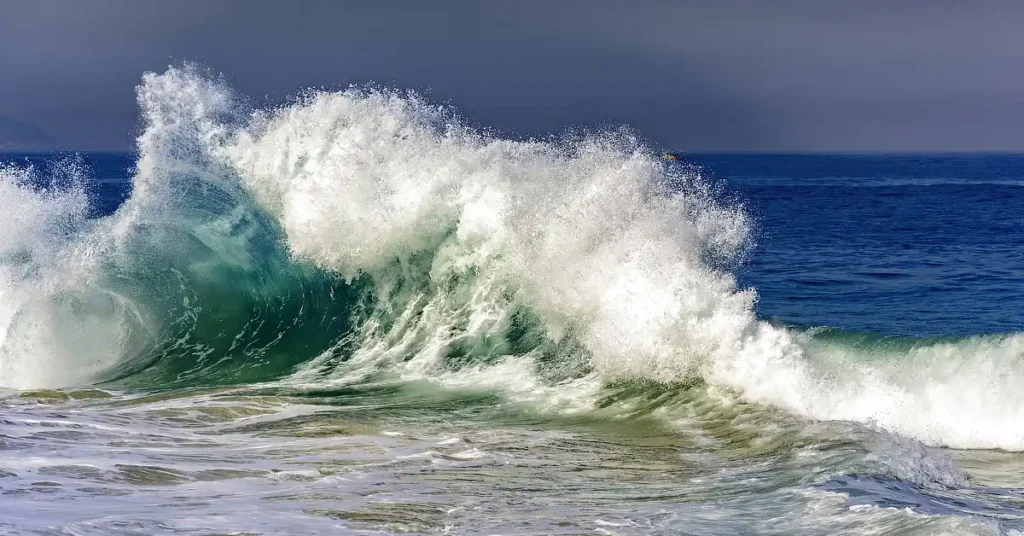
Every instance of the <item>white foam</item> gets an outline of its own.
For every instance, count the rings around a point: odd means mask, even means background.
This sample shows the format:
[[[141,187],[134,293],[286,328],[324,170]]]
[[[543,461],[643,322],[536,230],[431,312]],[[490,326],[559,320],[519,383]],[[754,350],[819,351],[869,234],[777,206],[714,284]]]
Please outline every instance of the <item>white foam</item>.
[[[124,305],[116,294],[102,293],[72,297],[64,294],[67,290],[77,288],[88,276],[88,252],[80,248],[78,239],[89,208],[88,199],[73,168],[57,169],[49,178],[68,172],[69,183],[63,185],[47,186],[48,178],[32,167],[8,166],[0,167],[0,226],[0,377],[0,387],[19,388],[75,384],[117,357],[116,346],[121,339],[123,326],[108,322],[109,317],[123,311]]]

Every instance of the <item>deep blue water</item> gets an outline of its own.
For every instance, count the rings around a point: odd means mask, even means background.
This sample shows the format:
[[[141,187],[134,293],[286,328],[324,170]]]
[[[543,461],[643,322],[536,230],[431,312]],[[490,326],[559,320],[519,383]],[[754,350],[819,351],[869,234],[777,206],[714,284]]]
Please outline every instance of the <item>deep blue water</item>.
[[[759,314],[789,322],[893,335],[956,335],[1024,331],[1024,155],[877,156],[789,155],[705,155],[690,158],[743,197],[759,225],[758,245],[742,275],[743,282],[759,289]]]
[[[759,290],[758,314],[782,322],[891,335],[922,336],[949,336],[1024,331],[1024,155],[715,155],[687,156],[732,195],[742,201],[757,223],[757,245],[740,274],[741,283]],[[90,171],[90,191],[97,215],[111,213],[128,196],[132,156],[120,154],[81,154]],[[42,168],[50,164],[51,156],[6,156],[3,160],[29,161]]]

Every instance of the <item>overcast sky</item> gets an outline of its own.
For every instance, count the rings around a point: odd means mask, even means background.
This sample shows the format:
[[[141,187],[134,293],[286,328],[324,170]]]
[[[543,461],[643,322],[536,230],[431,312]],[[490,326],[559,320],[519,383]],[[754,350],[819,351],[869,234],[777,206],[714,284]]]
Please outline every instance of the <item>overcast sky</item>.
[[[1024,2],[802,1],[605,2],[601,1],[450,2],[201,0],[1,0],[0,5],[0,115],[39,125],[68,148],[83,149],[129,149],[137,122],[134,89],[143,74],[191,59],[226,75],[240,91],[257,98],[279,99],[307,86],[339,87],[369,81],[425,91],[432,100],[451,103],[475,123],[522,135],[555,132],[574,126],[629,124],[659,146],[687,150],[748,151],[939,151],[1024,150]]]

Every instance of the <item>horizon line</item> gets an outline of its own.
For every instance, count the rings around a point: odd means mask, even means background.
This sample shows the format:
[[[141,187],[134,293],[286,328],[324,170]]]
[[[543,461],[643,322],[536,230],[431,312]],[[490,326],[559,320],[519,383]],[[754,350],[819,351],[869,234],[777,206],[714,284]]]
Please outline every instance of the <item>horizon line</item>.
[[[769,155],[780,156],[1019,156],[1024,155],[1024,148],[1017,150],[677,150],[658,150],[654,153],[673,152],[681,154],[684,158],[689,155],[698,156],[765,156]],[[9,156],[35,156],[69,154],[83,154],[130,155],[139,153],[137,149],[10,149],[0,148],[0,155]]]

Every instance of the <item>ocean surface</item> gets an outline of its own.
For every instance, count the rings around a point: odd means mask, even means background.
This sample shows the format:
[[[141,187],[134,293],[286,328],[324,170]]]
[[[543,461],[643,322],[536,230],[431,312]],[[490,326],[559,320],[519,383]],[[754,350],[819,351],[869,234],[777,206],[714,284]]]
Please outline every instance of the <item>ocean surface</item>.
[[[231,89],[191,69],[146,75],[137,93],[144,124],[132,154],[0,154],[0,534],[696,534],[1024,534],[1024,155],[696,155],[671,163],[629,130],[514,141],[471,129],[453,112],[403,92],[372,89],[309,93],[282,107],[257,111]]]

